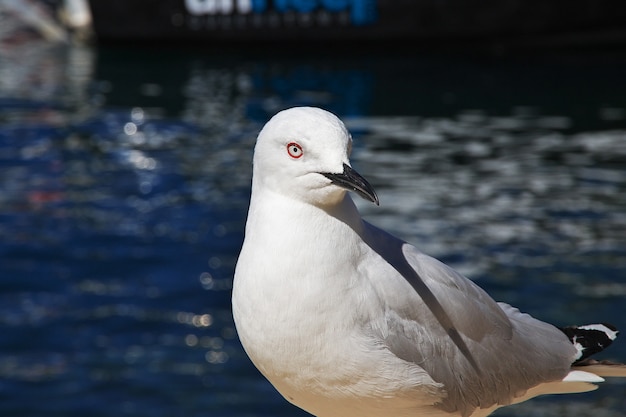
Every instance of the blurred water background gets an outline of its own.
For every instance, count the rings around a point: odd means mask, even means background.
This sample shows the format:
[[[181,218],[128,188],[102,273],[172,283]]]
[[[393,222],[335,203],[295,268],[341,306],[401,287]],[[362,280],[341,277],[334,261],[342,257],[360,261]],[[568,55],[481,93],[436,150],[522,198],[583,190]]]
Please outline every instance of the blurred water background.
[[[493,296],[558,325],[608,321],[626,330],[626,52],[589,50],[506,53],[365,50],[324,52],[301,49],[198,49],[109,46],[91,47],[31,43],[2,45],[0,65],[0,415],[10,417],[306,416],[281,398],[251,365],[238,342],[229,307],[233,270],[242,240],[250,187],[252,149],[257,131],[275,111],[295,105],[315,105],[331,110],[344,119],[355,137],[354,165],[378,189],[381,207],[359,202],[365,217],[448,263],[474,279]],[[547,397],[497,412],[500,417],[578,416],[615,417],[626,411],[626,384],[608,380],[597,392]],[[626,362],[626,340],[619,340],[602,357]]]

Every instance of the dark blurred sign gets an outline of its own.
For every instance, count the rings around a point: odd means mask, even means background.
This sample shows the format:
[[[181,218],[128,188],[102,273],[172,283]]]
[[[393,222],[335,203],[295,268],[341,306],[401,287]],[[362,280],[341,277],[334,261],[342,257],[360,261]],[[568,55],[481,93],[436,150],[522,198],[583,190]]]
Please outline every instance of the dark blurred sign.
[[[254,43],[263,42],[299,43],[316,41],[324,43],[324,48],[334,46],[337,42],[384,41],[390,44],[405,42],[405,46],[430,45],[434,42],[458,43],[463,42],[521,42],[527,44],[591,44],[626,43],[626,3],[618,0],[571,0],[566,3],[541,0],[512,0],[493,2],[462,0],[182,0],[90,0],[95,32],[101,41],[120,41],[135,40],[219,44],[226,42]]]

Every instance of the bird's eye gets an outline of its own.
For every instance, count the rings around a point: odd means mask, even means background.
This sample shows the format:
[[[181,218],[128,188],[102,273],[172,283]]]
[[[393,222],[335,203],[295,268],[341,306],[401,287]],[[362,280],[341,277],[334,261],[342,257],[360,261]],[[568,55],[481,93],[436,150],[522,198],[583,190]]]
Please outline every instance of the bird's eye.
[[[287,149],[289,156],[295,159],[302,157],[303,153],[303,151],[302,146],[295,142],[291,142],[287,145]]]

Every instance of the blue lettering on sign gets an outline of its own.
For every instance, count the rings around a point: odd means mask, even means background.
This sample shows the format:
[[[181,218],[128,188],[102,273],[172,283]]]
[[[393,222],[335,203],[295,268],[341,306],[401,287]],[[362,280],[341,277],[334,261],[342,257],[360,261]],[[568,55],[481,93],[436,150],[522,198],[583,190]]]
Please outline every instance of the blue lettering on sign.
[[[345,9],[349,6],[350,0],[321,0],[321,2],[324,8],[330,11],[340,11]]]
[[[303,13],[307,13],[311,12],[316,9],[317,5],[317,1],[315,0],[291,0],[292,3],[295,9]]]
[[[321,10],[333,13],[349,11],[351,23],[355,25],[363,25],[375,22],[376,18],[376,0],[185,0],[185,5],[189,13],[196,16],[205,15],[225,15],[233,13],[245,14],[254,13],[261,14],[272,10],[282,13],[293,10],[299,13],[310,13],[317,10]]]
[[[302,13],[309,13],[319,8],[330,12],[339,12],[349,10],[350,12],[351,22],[355,25],[363,25],[375,22],[376,18],[376,0],[272,0],[273,10],[283,13],[287,11],[292,10]],[[254,13],[262,13],[270,10],[269,0],[251,0],[251,11]]]
[[[252,8],[253,12],[258,13],[263,11],[266,10],[267,6],[267,0],[252,0]]]

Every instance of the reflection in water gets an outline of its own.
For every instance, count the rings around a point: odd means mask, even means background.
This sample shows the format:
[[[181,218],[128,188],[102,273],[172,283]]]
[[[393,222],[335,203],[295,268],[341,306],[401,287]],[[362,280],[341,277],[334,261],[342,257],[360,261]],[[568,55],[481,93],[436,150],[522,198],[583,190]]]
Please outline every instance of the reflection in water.
[[[625,62],[621,57],[596,55],[591,62],[579,56],[507,58],[417,55],[410,57],[386,53],[306,58],[290,50],[265,56],[234,51],[157,51],[130,49],[47,48],[39,45],[0,59],[0,167],[0,310],[3,390],[2,414],[15,416],[56,415],[146,415],[250,416],[303,415],[282,400],[249,363],[237,340],[229,310],[232,271],[242,238],[250,183],[252,150],[257,129],[277,110],[298,104],[326,107],[344,117],[355,138],[354,162],[380,193],[381,208],[359,202],[367,219],[400,235],[473,277],[494,295],[559,325],[607,319],[626,329],[623,311],[626,216],[626,146],[626,99],[620,88]],[[550,397],[499,412],[499,416],[536,415],[568,416],[598,414],[617,417],[626,406],[618,384],[605,384],[599,392],[571,397]],[[624,341],[606,353],[617,360],[626,360]]]

